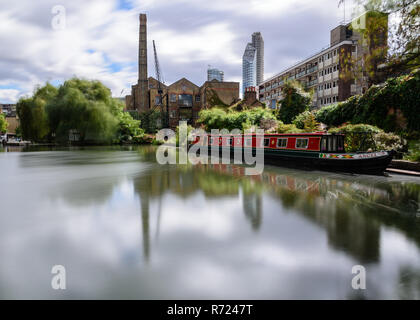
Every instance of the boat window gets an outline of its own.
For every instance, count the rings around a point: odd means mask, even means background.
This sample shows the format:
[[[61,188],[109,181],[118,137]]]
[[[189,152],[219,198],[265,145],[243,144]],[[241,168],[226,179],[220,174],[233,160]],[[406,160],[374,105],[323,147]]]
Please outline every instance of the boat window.
[[[325,138],[322,138],[321,143],[321,151],[327,151],[327,137],[323,137]]]
[[[228,138],[227,141],[227,145],[231,146],[232,144],[232,138]]]
[[[251,147],[252,145],[252,139],[246,139],[245,142],[245,146]]]
[[[277,141],[277,147],[280,148],[286,148],[287,146],[287,140],[289,139],[285,138],[278,138]]]
[[[296,141],[296,148],[306,149],[308,146],[308,139],[306,138],[297,138]]]
[[[333,135],[329,136],[325,136],[322,138],[321,145],[321,151],[328,152],[344,152],[344,137],[342,136],[338,136]]]
[[[264,147],[269,147],[270,139],[269,138],[265,138],[264,141]]]
[[[211,136],[209,139],[209,144],[212,145],[213,143],[213,139]]]

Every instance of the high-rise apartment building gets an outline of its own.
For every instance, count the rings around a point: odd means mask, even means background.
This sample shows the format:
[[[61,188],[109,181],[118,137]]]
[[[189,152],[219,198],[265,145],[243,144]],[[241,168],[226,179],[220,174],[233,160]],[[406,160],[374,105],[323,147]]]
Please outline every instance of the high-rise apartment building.
[[[249,87],[255,87],[257,84],[256,80],[257,78],[257,52],[256,48],[251,44],[253,43],[248,43],[244,52],[242,62],[242,92],[245,93],[245,89]]]
[[[211,68],[209,67],[207,71],[207,81],[217,80],[221,82],[225,81],[224,80],[224,72],[215,68]]]
[[[366,76],[351,79],[340,77],[341,70],[343,66],[344,57],[352,57],[356,62],[368,49],[362,40],[361,35],[357,30],[364,27],[360,25],[361,21],[366,24],[366,19],[369,19],[369,14],[354,19],[352,23],[342,24],[331,30],[330,39],[330,45],[317,53],[262,82],[259,86],[259,100],[266,103],[270,107],[275,108],[278,101],[283,98],[282,91],[282,87],[287,80],[295,80],[301,83],[305,87],[314,90],[312,105],[313,109],[348,99],[351,96],[362,93],[367,89],[368,85]],[[384,34],[378,35],[378,38],[383,39],[376,45],[386,46],[386,38],[387,30]],[[387,19],[387,16],[381,17]]]
[[[256,80],[258,86],[264,79],[264,41],[262,36],[260,32],[254,32],[252,35],[252,46],[257,50],[256,63]]]

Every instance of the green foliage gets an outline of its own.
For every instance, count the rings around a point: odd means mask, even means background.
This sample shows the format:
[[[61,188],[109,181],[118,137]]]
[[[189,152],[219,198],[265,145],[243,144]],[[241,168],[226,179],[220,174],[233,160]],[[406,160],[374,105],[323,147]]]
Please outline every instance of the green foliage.
[[[315,113],[308,110],[303,112],[296,116],[292,122],[298,129],[302,129],[306,132],[314,132],[320,130],[320,125],[316,120]]]
[[[420,142],[417,140],[413,141],[410,141],[408,144],[408,152],[405,156],[404,158],[407,160],[418,162],[420,162]]]
[[[354,124],[363,123],[374,125],[379,127],[388,132],[392,131],[399,132],[407,131],[405,133],[420,132],[420,114],[419,110],[420,92],[420,69],[409,75],[389,79],[382,85],[375,85],[368,89],[366,93],[360,96],[354,96],[343,102],[321,108],[316,115],[316,119],[321,122],[330,126],[337,126],[346,122],[350,122]]]
[[[37,87],[32,97],[26,98],[21,98],[18,102],[16,107],[18,116],[19,116],[23,139],[39,141],[46,139],[50,131],[46,110],[46,106],[49,101],[55,98],[58,92],[57,88],[48,83],[43,87]]]
[[[162,129],[162,112],[158,110],[150,110],[145,112],[137,113],[136,111],[134,112],[138,114],[138,119],[142,120],[141,121],[141,126],[143,130],[147,133],[155,134],[161,127]]]
[[[1,112],[0,115],[0,133],[2,133],[6,132],[8,125],[7,121],[6,121],[4,116]]]
[[[392,133],[387,133],[375,126],[363,124],[352,125],[351,123],[340,127],[331,128],[328,133],[345,133],[345,146],[347,152],[365,151],[369,149],[375,150],[391,150],[400,151],[404,150],[407,141]]]
[[[198,122],[205,126],[205,130],[209,131],[212,129],[226,129],[230,131],[234,129],[240,129],[242,130],[247,129],[252,126],[260,126],[263,120],[272,119],[276,119],[271,110],[266,109],[262,108],[256,108],[248,110],[242,111],[226,111],[219,108],[213,108],[200,111],[199,116]]]
[[[300,133],[304,132],[304,130],[297,128],[295,124],[285,124],[281,121],[279,121],[277,129],[277,133]]]
[[[20,119],[23,138],[35,141],[42,141],[47,139],[51,141],[67,142],[69,138],[69,132],[74,131],[80,134],[80,142],[108,143],[114,142],[130,141],[132,137],[143,134],[139,127],[140,122],[133,119],[128,113],[124,113],[122,103],[118,100],[112,98],[111,91],[100,82],[74,78],[64,82],[60,87],[56,88],[48,83],[43,87],[37,89],[32,97],[19,100],[16,108]]]
[[[311,97],[310,93],[304,91],[301,85],[296,82],[286,82],[282,89],[282,93],[284,97],[279,103],[280,105],[280,109],[278,109],[276,114],[277,118],[286,124],[291,124],[294,118],[301,113],[309,109],[311,101]]]

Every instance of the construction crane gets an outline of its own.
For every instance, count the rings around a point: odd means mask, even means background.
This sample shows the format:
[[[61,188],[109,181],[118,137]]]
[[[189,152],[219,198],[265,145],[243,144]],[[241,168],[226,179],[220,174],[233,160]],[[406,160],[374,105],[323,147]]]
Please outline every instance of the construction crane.
[[[169,125],[169,115],[168,104],[167,93],[163,95],[163,90],[162,85],[164,82],[159,63],[154,39],[153,42],[153,46],[154,54],[155,66],[156,78],[158,82],[158,98],[159,96],[157,103],[154,105],[157,107],[161,107],[162,121],[162,125],[166,126],[167,128]],[[166,97],[166,117],[165,115],[164,106],[163,102],[165,97]]]

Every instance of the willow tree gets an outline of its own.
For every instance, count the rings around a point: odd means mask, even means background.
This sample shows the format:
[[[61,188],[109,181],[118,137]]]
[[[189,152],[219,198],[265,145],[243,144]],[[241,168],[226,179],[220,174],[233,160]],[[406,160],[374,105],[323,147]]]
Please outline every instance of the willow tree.
[[[67,81],[58,89],[58,93],[55,98],[51,100],[47,107],[49,123],[52,134],[60,141],[67,141],[70,131],[77,132],[80,136],[80,141],[110,142],[115,136],[118,129],[118,120],[117,115],[120,110],[119,104],[111,95],[111,91],[100,82],[74,78]]]
[[[8,125],[7,121],[6,121],[4,116],[1,112],[0,114],[0,133],[6,132]]]
[[[56,87],[48,83],[45,86],[36,88],[32,97],[21,98],[18,102],[16,108],[20,123],[20,127],[22,132],[22,136],[24,139],[36,141],[41,141],[49,138],[49,133],[50,131],[46,109],[47,104],[56,96],[58,91]]]

